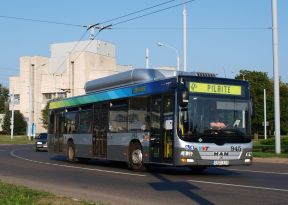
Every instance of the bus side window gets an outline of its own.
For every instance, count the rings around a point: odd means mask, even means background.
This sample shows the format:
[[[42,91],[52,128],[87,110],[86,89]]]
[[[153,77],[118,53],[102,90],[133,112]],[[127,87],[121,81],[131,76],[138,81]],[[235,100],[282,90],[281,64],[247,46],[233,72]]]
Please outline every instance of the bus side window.
[[[93,130],[91,130],[92,126],[92,120],[93,122],[92,115],[92,110],[88,109],[90,110],[81,111],[79,114],[79,133],[89,133]]]
[[[109,122],[109,131],[112,132],[127,132],[128,128],[128,100],[118,100],[120,101],[115,101],[110,103]]]
[[[145,131],[149,130],[149,124],[150,118],[147,112],[147,101],[148,103],[147,97],[136,97],[130,99],[130,103],[128,119],[128,123],[129,131]]]

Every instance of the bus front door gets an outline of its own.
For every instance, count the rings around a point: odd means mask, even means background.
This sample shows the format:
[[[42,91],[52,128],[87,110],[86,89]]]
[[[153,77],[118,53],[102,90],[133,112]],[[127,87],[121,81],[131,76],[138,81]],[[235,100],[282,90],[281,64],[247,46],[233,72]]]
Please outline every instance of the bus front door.
[[[93,140],[93,155],[97,157],[106,158],[107,156],[107,135],[109,124],[108,118],[109,114],[109,108],[108,104],[95,104],[94,107],[94,117]]]
[[[167,163],[172,162],[173,144],[173,128],[174,124],[173,121],[174,117],[173,113],[174,109],[174,99],[173,95],[165,95],[161,96],[156,96],[152,97],[151,108],[151,128],[150,151],[150,158],[152,162],[160,162]]]
[[[64,137],[63,139],[64,129],[64,121],[65,123],[64,117],[64,113],[62,112],[58,112],[60,113],[56,113],[56,129],[54,141],[54,152],[62,152],[63,150],[63,143]]]

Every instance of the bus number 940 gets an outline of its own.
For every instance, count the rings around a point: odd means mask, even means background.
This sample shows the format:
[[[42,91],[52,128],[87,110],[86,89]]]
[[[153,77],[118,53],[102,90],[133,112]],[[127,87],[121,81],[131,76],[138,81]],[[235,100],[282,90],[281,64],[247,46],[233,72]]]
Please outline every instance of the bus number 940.
[[[231,146],[231,151],[235,151],[240,152],[242,150],[241,146]]]

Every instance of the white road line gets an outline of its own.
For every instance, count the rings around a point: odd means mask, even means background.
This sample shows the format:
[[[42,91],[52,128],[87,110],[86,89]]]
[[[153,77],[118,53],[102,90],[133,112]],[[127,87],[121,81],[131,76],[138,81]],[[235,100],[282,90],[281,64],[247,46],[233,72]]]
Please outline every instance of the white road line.
[[[204,181],[193,180],[189,180],[187,181],[197,183],[208,184],[217,185],[226,186],[239,187],[244,188],[257,189],[266,190],[273,191],[277,191],[288,192],[288,190],[286,189],[271,188],[267,187],[250,186],[244,185],[231,184],[221,183],[214,182]]]
[[[0,150],[0,152],[5,152],[9,150],[7,150]]]
[[[48,165],[61,167],[68,168],[78,169],[92,171],[108,173],[115,174],[127,175],[134,176],[144,177],[147,175],[140,174],[136,174],[124,172],[111,171],[107,170],[97,169],[81,167],[66,165],[56,164],[47,162],[43,162],[29,159],[22,157],[19,156],[15,154],[15,150],[16,151],[21,149],[15,149],[10,152],[11,156],[15,157],[16,158],[31,162],[35,163]],[[21,150],[23,150],[22,148]]]
[[[288,175],[288,173],[278,172],[272,172],[264,171],[252,170],[238,169],[232,169],[228,168],[230,169],[226,169],[224,170],[234,171],[247,172],[258,173],[269,174],[284,175]]]

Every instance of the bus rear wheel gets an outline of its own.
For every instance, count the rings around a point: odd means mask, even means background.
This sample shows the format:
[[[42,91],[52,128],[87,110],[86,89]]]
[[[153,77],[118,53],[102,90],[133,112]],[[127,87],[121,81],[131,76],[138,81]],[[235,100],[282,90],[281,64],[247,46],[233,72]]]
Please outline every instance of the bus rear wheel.
[[[75,154],[75,150],[74,143],[71,141],[69,141],[67,145],[67,158],[68,162],[73,163],[76,161]]]
[[[130,168],[134,171],[145,171],[146,169],[146,168],[143,162],[143,152],[141,146],[137,141],[136,143],[132,143],[130,146],[129,159]]]

